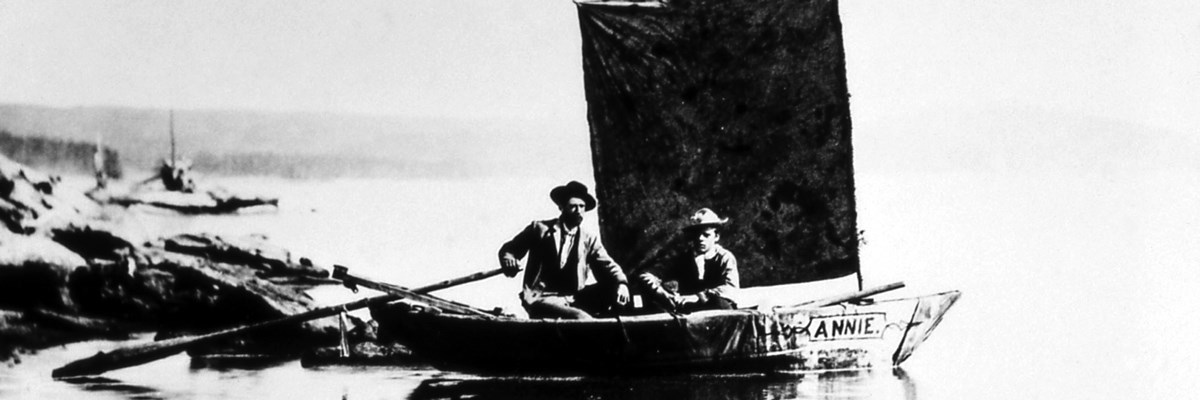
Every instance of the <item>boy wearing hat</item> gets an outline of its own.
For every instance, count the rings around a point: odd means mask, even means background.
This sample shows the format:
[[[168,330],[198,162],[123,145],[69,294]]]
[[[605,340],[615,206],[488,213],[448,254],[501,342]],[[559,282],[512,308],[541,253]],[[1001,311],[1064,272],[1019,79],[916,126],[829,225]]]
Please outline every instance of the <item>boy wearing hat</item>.
[[[727,223],[729,219],[723,219],[710,209],[702,208],[694,213],[682,229],[686,240],[683,251],[660,264],[655,264],[637,276],[643,290],[653,303],[670,311],[687,312],[711,309],[733,309],[737,306],[730,298],[740,285],[736,257],[716,242],[720,239],[719,227]],[[663,281],[677,281],[678,290],[670,290],[664,287]]]
[[[552,190],[549,195],[562,212],[558,218],[533,222],[499,249],[500,264],[507,276],[514,277],[521,269],[519,259],[526,258],[522,303],[531,318],[591,319],[593,313],[602,313],[625,306],[629,298],[627,278],[620,266],[609,256],[596,233],[584,228],[582,224],[584,213],[595,208],[596,200],[582,183],[573,181]]]

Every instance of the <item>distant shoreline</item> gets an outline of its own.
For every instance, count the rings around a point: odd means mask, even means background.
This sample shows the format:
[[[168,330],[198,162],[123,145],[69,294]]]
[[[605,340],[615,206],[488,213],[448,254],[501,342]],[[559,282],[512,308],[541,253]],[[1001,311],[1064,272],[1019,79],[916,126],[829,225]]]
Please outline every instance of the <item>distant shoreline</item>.
[[[321,113],[240,111],[175,110],[173,125],[166,109],[142,109],[118,107],[90,107],[58,108],[32,105],[0,104],[0,130],[23,140],[44,140],[71,143],[72,151],[54,151],[52,156],[38,150],[19,155],[6,146],[0,150],[14,159],[47,170],[68,169],[91,174],[92,155],[97,142],[114,152],[110,158],[131,169],[155,169],[162,159],[170,157],[172,125],[176,135],[176,156],[190,158],[196,172],[217,175],[246,175],[291,178],[388,177],[452,178],[543,175],[547,170],[566,171],[570,176],[591,174],[589,130],[585,122],[563,120],[412,118]]]

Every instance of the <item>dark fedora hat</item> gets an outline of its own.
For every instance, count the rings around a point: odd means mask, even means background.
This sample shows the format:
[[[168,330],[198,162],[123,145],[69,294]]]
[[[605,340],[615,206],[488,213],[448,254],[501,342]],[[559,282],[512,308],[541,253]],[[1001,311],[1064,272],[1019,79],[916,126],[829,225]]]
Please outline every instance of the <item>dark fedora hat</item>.
[[[555,204],[561,205],[571,198],[579,198],[585,200],[586,210],[590,211],[596,207],[596,200],[589,192],[587,186],[577,181],[571,181],[564,185],[556,187],[550,191],[550,197]]]

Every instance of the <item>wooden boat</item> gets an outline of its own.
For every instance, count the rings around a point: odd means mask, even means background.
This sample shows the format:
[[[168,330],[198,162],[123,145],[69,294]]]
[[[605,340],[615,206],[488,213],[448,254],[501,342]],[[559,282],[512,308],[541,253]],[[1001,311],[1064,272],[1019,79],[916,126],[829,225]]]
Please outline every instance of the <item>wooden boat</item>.
[[[372,309],[372,316],[380,325],[380,334],[395,339],[438,368],[484,374],[536,373],[541,374],[626,374],[704,372],[720,373],[848,370],[895,366],[906,360],[929,335],[960,295],[956,290],[932,295],[857,304],[844,303],[816,308],[795,307],[789,308],[704,311],[685,315],[657,314],[587,320],[544,320],[509,317],[489,317],[448,312],[406,301]]]
[[[577,0],[583,39],[585,89],[602,234],[610,254],[631,270],[660,262],[682,235],[670,216],[710,206],[731,217],[721,232],[722,243],[737,255],[742,286],[771,286],[856,276],[861,290],[858,251],[849,109],[836,0],[699,0],[684,2],[645,0],[614,2]],[[614,317],[582,321],[538,320],[464,312],[417,299],[371,310],[383,336],[393,338],[438,368],[488,374],[626,374],[707,372],[824,371],[893,367],[905,361],[926,338],[961,294],[955,290],[936,294],[875,302],[834,301],[808,306]]]

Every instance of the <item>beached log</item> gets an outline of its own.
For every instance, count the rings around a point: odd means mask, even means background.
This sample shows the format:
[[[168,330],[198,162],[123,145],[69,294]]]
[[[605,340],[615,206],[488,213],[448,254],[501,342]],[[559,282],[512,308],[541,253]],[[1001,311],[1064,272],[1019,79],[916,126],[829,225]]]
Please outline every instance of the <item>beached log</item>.
[[[123,261],[133,255],[136,251],[133,239],[124,237],[111,229],[107,229],[97,224],[81,223],[83,224],[70,224],[52,229],[49,232],[51,239],[92,262],[98,259],[114,262]]]
[[[212,261],[246,265],[263,270],[261,276],[282,276],[287,275],[323,278],[328,277],[328,272],[303,259],[294,258],[290,251],[269,243],[267,237],[262,235],[254,235],[231,237],[201,234],[184,234],[165,239],[161,244],[166,251],[205,257]]]

